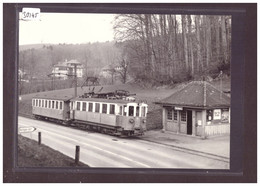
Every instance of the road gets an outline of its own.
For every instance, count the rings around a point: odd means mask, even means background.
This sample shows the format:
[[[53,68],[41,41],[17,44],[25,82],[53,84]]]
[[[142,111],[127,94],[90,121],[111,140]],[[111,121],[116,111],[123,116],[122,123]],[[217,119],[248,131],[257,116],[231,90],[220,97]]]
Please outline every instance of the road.
[[[92,167],[101,167],[124,168],[179,168],[202,169],[229,169],[229,163],[211,159],[177,150],[173,148],[139,139],[127,138],[121,138],[113,136],[97,133],[79,130],[43,121],[35,120],[18,116],[18,127],[25,127],[32,126],[36,128],[36,131],[29,133],[22,133],[23,136],[30,138],[34,140],[38,140],[38,132],[41,132],[42,138],[42,143],[70,157],[75,158],[75,146],[80,145],[80,161]]]

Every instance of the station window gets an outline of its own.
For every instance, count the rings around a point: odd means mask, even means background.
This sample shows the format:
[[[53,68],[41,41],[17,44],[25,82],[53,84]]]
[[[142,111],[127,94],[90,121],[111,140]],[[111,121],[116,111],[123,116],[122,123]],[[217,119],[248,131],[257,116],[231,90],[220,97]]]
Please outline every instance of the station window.
[[[187,120],[186,115],[186,111],[182,111],[180,112],[181,114],[181,121],[186,121]]]
[[[174,118],[173,118],[176,122],[178,120],[177,113],[177,111],[175,109],[173,113]]]
[[[213,119],[213,110],[207,110],[207,117],[206,115],[207,121],[212,121]]]
[[[52,109],[56,108],[55,107],[55,101],[52,101]]]
[[[139,117],[140,115],[139,116],[140,108],[138,105],[136,108],[136,116]]]
[[[110,107],[110,114],[115,114],[115,105],[111,104]]]
[[[80,110],[80,102],[77,102],[77,105],[76,110]]]
[[[172,120],[173,118],[173,113],[171,108],[167,108],[167,120]]]
[[[86,111],[86,107],[87,103],[85,102],[83,102],[82,111]]]
[[[60,102],[60,110],[63,110],[63,106],[62,108],[63,105],[63,102]]]
[[[100,107],[100,103],[95,103],[95,112],[99,113]]]
[[[102,104],[102,113],[105,113],[106,115],[107,111],[107,104]]]
[[[129,110],[128,114],[129,116],[133,116],[134,114],[134,106],[129,106]]]
[[[93,112],[93,103],[89,103],[89,107],[88,110],[89,112]]]

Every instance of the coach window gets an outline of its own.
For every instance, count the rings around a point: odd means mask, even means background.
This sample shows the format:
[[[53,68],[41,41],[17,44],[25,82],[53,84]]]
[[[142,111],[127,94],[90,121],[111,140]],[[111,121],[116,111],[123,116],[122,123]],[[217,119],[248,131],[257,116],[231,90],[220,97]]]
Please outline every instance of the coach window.
[[[58,109],[58,101],[55,101],[56,105],[55,103],[55,109]]]
[[[134,114],[134,106],[129,106],[129,110],[128,114],[129,116],[133,116]]]
[[[47,105],[48,101],[46,99],[45,101],[45,108],[47,108]]]
[[[55,107],[55,101],[52,101],[52,109],[56,108]]]
[[[35,101],[36,100],[32,99],[32,106],[35,106]]]
[[[119,109],[119,115],[123,115],[123,106],[120,106]]]
[[[58,109],[62,110],[63,108],[63,103],[64,102],[60,101],[60,108]]]
[[[110,114],[115,114],[115,105],[111,104],[110,107]]]
[[[95,103],[95,112],[99,113],[100,111],[100,103]]]
[[[141,112],[141,116],[144,117],[145,117],[145,107],[142,107]]]
[[[76,102],[76,110],[80,111],[80,102]]]
[[[89,103],[89,107],[88,111],[91,112],[93,112],[93,103]]]
[[[102,104],[102,113],[108,114],[107,113],[107,104]]]
[[[82,111],[86,111],[86,102],[83,102]]]
[[[73,105],[74,107],[74,102],[72,102],[74,101],[70,102],[71,110],[75,110],[74,109]]]
[[[140,116],[139,111],[140,113],[140,107],[138,105],[136,108],[136,116],[139,117]]]
[[[49,99],[48,103],[49,102],[48,108],[51,108],[51,101]]]
[[[123,108],[123,115],[126,116],[127,114],[127,105],[124,105]]]

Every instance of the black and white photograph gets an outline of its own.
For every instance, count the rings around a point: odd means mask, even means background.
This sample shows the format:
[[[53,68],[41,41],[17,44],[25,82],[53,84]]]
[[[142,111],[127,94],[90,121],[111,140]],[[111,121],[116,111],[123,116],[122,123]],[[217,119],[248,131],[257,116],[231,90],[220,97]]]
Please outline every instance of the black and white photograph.
[[[3,183],[233,183],[255,183],[257,179],[257,133],[256,80],[257,76],[256,59],[257,34],[256,13],[256,4],[186,3],[16,3],[3,3],[3,172]]]
[[[230,170],[230,125],[231,75],[230,71],[231,57],[231,43],[232,19],[230,15],[157,14],[112,14],[90,13],[45,13],[38,10],[24,9],[19,15],[19,53],[18,86],[19,101],[18,106],[18,156],[17,163],[18,167],[66,167],[99,168],[210,169]]]

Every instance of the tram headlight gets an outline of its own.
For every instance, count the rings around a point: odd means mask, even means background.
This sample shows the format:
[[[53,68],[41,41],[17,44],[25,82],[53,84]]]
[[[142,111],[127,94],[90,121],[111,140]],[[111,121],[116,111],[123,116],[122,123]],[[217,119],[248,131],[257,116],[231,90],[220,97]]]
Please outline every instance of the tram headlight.
[[[129,118],[129,123],[133,123],[132,124],[134,123],[134,119],[132,117],[130,120]]]

